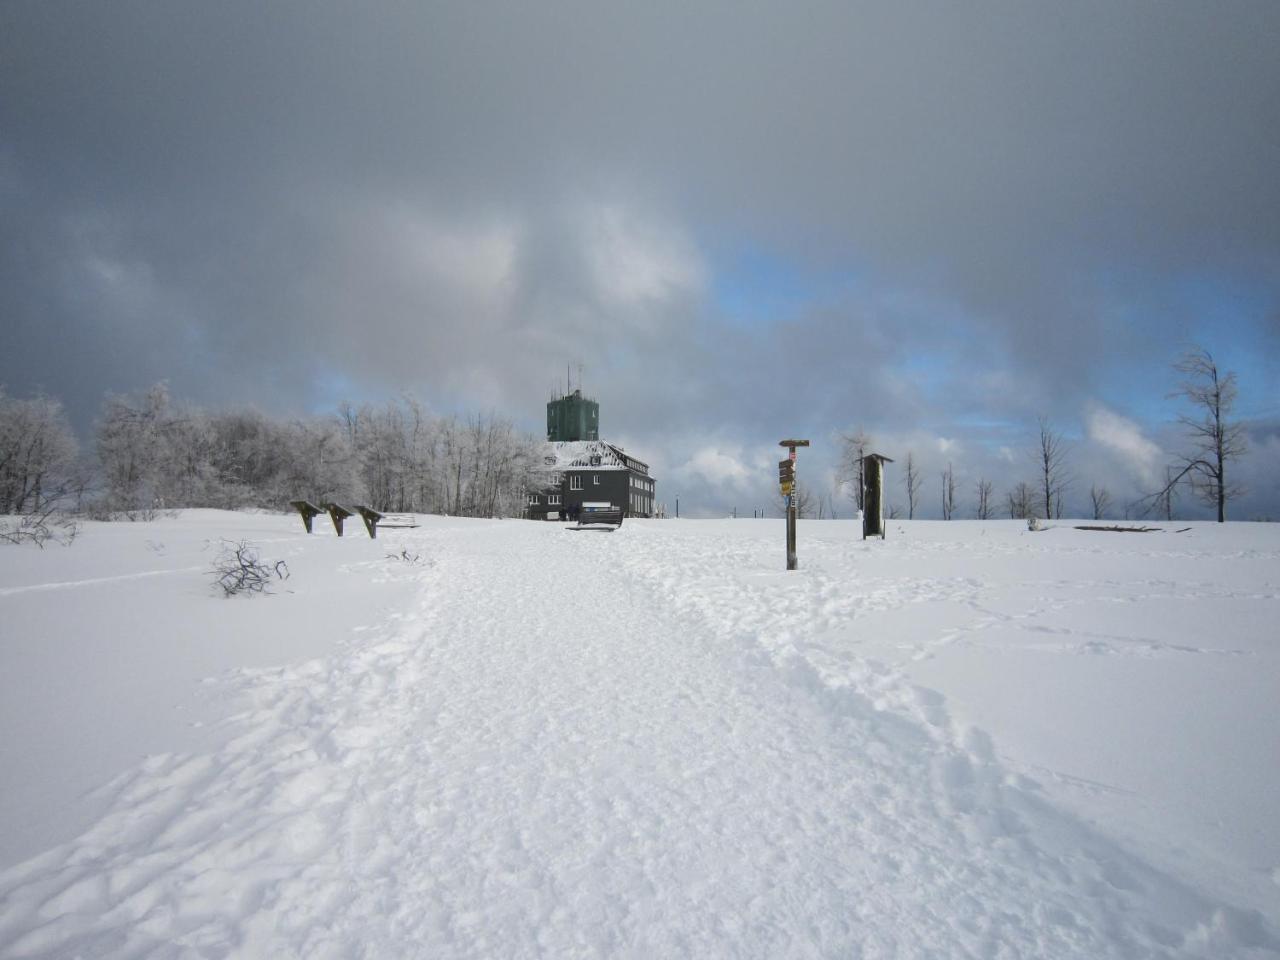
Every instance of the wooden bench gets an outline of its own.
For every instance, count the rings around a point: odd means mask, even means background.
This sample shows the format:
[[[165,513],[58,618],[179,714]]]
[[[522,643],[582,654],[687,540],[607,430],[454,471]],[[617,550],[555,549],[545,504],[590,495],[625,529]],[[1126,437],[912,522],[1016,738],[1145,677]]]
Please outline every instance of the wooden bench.
[[[371,538],[376,539],[377,530],[380,525],[385,528],[416,528],[418,525],[415,518],[409,514],[387,514],[364,505],[357,505],[354,509],[362,518]]]
[[[310,535],[313,531],[313,521],[315,517],[324,512],[324,510],[307,500],[292,500],[289,504],[296,509],[302,517],[306,531]]]
[[[341,537],[344,533],[344,520],[357,515],[361,517],[371,538],[376,539],[377,527],[392,528],[415,528],[419,525],[412,514],[387,514],[364,505],[357,505],[352,508],[345,507],[334,502],[330,502],[321,507],[307,500],[294,500],[289,503],[301,514],[307,534],[313,533],[313,521],[316,516],[327,512],[332,520],[337,536]]]
[[[324,506],[331,518],[338,538],[343,536],[343,523],[346,519],[355,515],[354,512],[334,502],[330,502]]]
[[[387,528],[417,528],[419,525],[416,517],[412,514],[398,514],[386,513],[380,521],[380,526]]]
[[[623,523],[624,512],[622,508],[606,503],[583,503],[578,518],[578,527],[569,529],[605,528],[616,529]]]

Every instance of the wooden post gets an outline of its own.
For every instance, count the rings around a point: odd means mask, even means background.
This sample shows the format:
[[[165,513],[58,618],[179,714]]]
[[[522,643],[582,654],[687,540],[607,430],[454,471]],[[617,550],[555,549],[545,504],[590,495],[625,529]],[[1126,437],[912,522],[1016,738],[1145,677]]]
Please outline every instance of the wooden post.
[[[343,534],[343,521],[355,514],[338,504],[330,502],[326,507],[334,526],[337,536],[342,538]]]
[[[365,525],[371,539],[376,539],[378,522],[383,518],[384,514],[369,507],[361,505],[357,505],[355,509],[361,517]]]
[[[796,447],[809,447],[809,440],[782,440],[779,445],[789,449],[788,459],[779,463],[780,475],[780,482],[786,505],[786,569],[790,571],[798,568],[798,562],[796,538],[796,528],[798,507],[795,492]]]
[[[798,568],[798,562],[796,536],[797,512],[796,499],[794,493],[787,496],[786,539],[786,569],[790,571]]]
[[[298,510],[303,520],[306,531],[310,535],[313,531],[313,519],[323,511],[318,507],[306,500],[289,501],[291,506]]]

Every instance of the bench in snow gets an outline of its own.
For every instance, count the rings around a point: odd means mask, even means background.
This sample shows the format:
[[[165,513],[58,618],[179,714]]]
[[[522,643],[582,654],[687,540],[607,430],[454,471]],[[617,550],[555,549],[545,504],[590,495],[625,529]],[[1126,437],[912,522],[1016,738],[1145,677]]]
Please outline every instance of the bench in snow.
[[[611,530],[620,527],[623,521],[624,512],[622,508],[607,502],[584,502],[581,507],[578,519],[578,526],[572,529],[606,528]]]
[[[376,539],[378,526],[388,528],[416,528],[418,524],[415,517],[409,514],[395,514],[383,513],[367,506],[357,505],[354,509],[363,519],[367,530],[371,538]]]
[[[290,501],[290,505],[301,514],[307,534],[313,533],[313,519],[322,513],[328,513],[333,523],[336,535],[340,537],[344,535],[344,520],[357,515],[361,517],[371,538],[376,539],[378,525],[388,528],[416,528],[418,524],[416,518],[410,514],[390,514],[381,512],[367,506],[359,505],[349,508],[332,501],[320,506],[304,499]]]
[[[310,535],[313,531],[313,522],[314,518],[325,511],[320,507],[306,500],[292,500],[289,504],[296,509],[302,517],[306,531]]]

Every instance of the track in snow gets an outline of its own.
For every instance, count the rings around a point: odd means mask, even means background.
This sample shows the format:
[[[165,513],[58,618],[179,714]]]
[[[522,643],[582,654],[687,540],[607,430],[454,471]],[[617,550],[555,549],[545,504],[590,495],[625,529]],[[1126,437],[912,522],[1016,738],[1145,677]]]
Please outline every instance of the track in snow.
[[[254,706],[235,721],[238,736],[213,756],[156,758],[112,785],[112,811],[83,837],[0,875],[0,953],[16,956],[271,956],[1106,957],[1271,955],[1279,946],[1256,916],[1208,902],[1049,805],[1031,784],[1002,767],[983,733],[955,728],[941,700],[886,667],[820,645],[821,626],[801,621],[818,604],[827,626],[859,608],[884,609],[929,599],[972,600],[972,581],[886,581],[854,597],[820,576],[742,580],[716,572],[752,566],[760,545],[748,541],[672,557],[672,544],[651,527],[629,526],[611,537],[571,537],[552,525],[492,524],[403,538],[432,559],[416,607],[363,634],[335,658],[240,676]]]

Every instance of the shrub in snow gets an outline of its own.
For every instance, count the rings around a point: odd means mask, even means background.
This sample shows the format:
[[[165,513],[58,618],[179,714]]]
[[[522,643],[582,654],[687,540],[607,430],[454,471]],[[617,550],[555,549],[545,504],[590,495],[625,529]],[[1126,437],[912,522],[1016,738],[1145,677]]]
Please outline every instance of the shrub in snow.
[[[224,596],[229,597],[241,594],[270,593],[268,587],[275,581],[289,578],[289,572],[285,560],[277,561],[274,565],[261,560],[256,549],[246,541],[237,542],[223,541],[222,549],[215,560],[211,573],[215,578],[215,584],[223,590]]]
[[[101,499],[89,502],[83,514],[90,520],[104,522],[150,522],[163,517],[171,519],[177,516],[177,510],[166,511],[154,506],[125,509],[115,509],[109,500]]]
[[[386,554],[388,560],[400,560],[411,565],[418,565],[422,560],[421,554],[411,554],[406,547],[399,554],[393,553]]]
[[[41,514],[31,514],[0,519],[0,541],[15,544],[32,543],[41,548],[48,542],[53,542],[68,546],[74,541],[78,532],[78,526],[74,521],[47,513]]]

